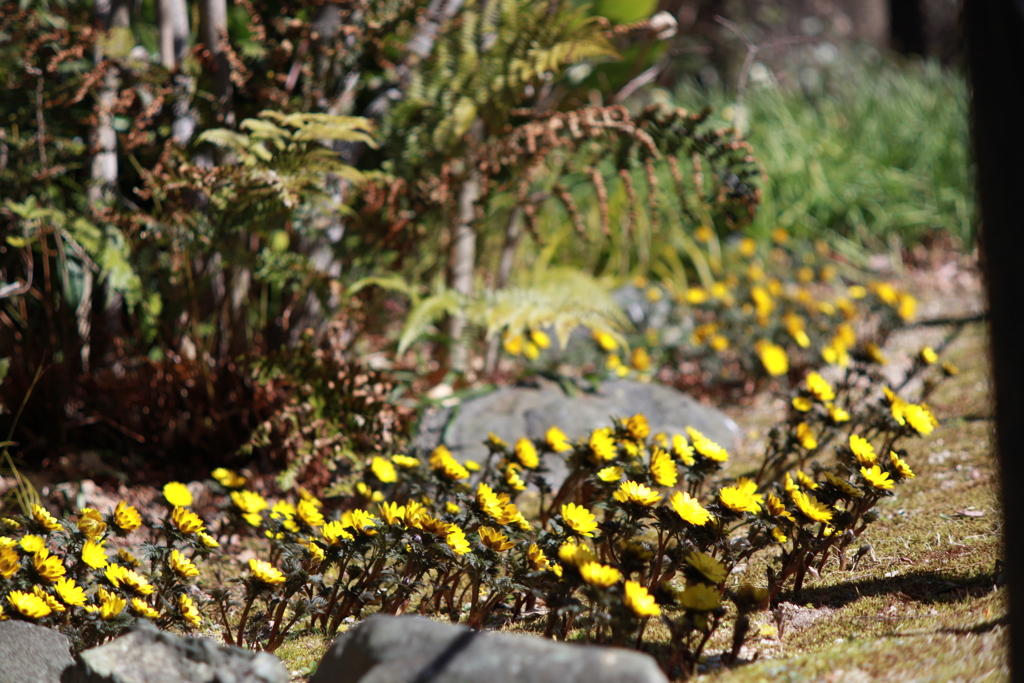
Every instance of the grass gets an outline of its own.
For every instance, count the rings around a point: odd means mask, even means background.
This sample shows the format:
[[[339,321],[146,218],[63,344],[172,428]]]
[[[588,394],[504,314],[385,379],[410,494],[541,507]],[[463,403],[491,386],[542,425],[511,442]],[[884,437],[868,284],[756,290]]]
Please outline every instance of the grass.
[[[972,241],[973,185],[968,140],[968,94],[964,75],[932,63],[886,61],[875,65],[848,55],[828,66],[810,67],[818,84],[792,88],[795,74],[785,74],[789,83],[753,85],[746,89],[741,116],[748,124],[747,136],[767,173],[762,204],[754,228],[763,234],[780,225],[798,234],[814,237],[836,233],[866,246],[889,248],[894,237],[908,244],[932,230],[944,230],[969,245]],[[712,105],[716,115],[737,122],[734,95],[684,85],[675,92],[675,103],[691,109]]]

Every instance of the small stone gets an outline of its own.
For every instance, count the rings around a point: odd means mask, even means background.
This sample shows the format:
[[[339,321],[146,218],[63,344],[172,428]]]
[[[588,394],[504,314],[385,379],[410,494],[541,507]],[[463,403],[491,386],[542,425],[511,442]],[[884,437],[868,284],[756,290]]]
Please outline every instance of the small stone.
[[[423,617],[374,615],[336,639],[321,661],[310,683],[411,683],[419,681],[442,681],[449,683],[663,683],[668,681],[655,661],[649,655],[626,649],[558,643],[539,637],[471,630],[467,627],[441,623]]]
[[[0,683],[60,683],[65,669],[74,664],[68,639],[56,631],[24,621],[10,620],[0,622]]]

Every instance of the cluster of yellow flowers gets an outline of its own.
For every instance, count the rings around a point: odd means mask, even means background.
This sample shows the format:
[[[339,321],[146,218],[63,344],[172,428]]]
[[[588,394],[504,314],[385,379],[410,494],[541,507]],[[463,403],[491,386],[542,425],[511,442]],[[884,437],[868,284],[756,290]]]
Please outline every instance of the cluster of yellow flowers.
[[[730,612],[735,618],[735,643],[742,644],[751,612],[766,606],[791,581],[798,592],[808,571],[834,557],[844,567],[846,547],[863,533],[878,501],[914,475],[899,439],[930,434],[937,424],[926,403],[908,401],[880,382],[867,360],[855,359],[838,382],[812,371],[789,397],[790,414],[772,435],[761,471],[753,478],[720,479],[729,451],[691,426],[677,434],[655,433],[640,413],[572,440],[555,426],[539,439],[520,438],[511,445],[492,433],[485,463],[461,462],[443,445],[421,458],[403,454],[374,456],[345,474],[330,505],[300,488],[295,495],[268,500],[243,475],[224,469],[213,470],[213,525],[194,509],[189,487],[174,481],[163,488],[164,519],[148,524],[123,500],[109,515],[81,509],[74,520],[59,520],[38,506],[30,516],[4,518],[9,535],[0,537],[0,592],[6,617],[30,619],[72,630],[85,642],[107,637],[140,616],[183,629],[218,625],[228,643],[274,650],[298,622],[334,633],[346,619],[373,611],[447,613],[483,627],[499,604],[510,604],[513,618],[542,599],[548,608],[547,635],[580,629],[593,641],[637,645],[650,618],[662,620],[673,633],[671,663],[693,669],[710,635]],[[260,557],[249,560],[241,580],[225,586],[203,579],[201,562],[225,539],[246,537],[261,544]],[[768,549],[782,551],[768,580],[760,588],[728,581],[733,570],[753,554]],[[130,532],[146,540],[144,564],[123,547],[112,558],[105,544],[114,536],[124,545]],[[925,348],[911,370],[915,374],[937,365],[937,353]],[[562,459],[568,474],[556,487],[545,465],[553,458]],[[837,462],[824,468],[816,460],[831,443]],[[519,507],[523,495],[537,514],[528,519]]]
[[[21,618],[61,627],[80,647],[94,644],[123,630],[139,616],[156,621],[161,626],[199,627],[200,618],[189,582],[200,574],[194,560],[219,544],[203,530],[203,524],[188,508],[193,500],[183,484],[169,484],[164,492],[169,504],[166,519],[149,530],[164,533],[164,543],[147,548],[149,570],[126,546],[130,534],[145,527],[137,509],[122,500],[105,516],[95,509],[83,508],[71,519],[59,520],[42,507],[35,504],[28,516],[5,516],[0,522],[4,535],[0,537],[0,619]],[[113,554],[112,539],[120,539],[120,548]]]
[[[748,237],[723,250],[717,244],[704,255],[707,266],[702,272],[702,285],[669,281],[654,283],[641,276],[632,281],[652,307],[665,300],[675,304],[664,329],[682,331],[689,346],[678,344],[678,334],[666,334],[642,320],[638,335],[628,335],[632,350],[624,354],[619,340],[607,330],[593,330],[595,346],[605,354],[604,367],[610,375],[624,377],[632,373],[647,378],[657,362],[673,366],[690,361],[737,363],[745,373],[785,376],[791,368],[823,363],[847,368],[855,355],[884,365],[886,361],[877,344],[857,337],[854,324],[871,316],[877,317],[876,334],[882,338],[898,324],[914,319],[917,303],[915,297],[885,281],[845,284],[828,245],[820,240],[811,247],[776,234],[773,245],[763,246]]]

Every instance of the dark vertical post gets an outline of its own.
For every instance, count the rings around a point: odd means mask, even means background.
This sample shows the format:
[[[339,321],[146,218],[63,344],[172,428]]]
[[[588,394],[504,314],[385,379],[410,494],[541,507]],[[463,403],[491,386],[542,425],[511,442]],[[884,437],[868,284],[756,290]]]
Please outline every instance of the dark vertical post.
[[[1013,537],[1024,532],[1024,502],[1018,492],[1024,480],[1024,266],[1024,98],[1024,3],[1020,0],[965,0],[965,14],[969,72],[973,89],[972,116],[974,149],[978,173],[981,257],[986,280],[990,321],[992,372],[995,394],[996,437],[1001,467],[1001,482],[1004,517],[1004,549],[1010,610],[1010,656],[1013,681],[1024,681],[1024,544]]]

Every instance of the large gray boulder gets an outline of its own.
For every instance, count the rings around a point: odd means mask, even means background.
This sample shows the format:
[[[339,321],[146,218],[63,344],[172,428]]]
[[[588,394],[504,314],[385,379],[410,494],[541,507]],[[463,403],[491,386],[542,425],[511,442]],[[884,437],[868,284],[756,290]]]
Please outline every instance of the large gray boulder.
[[[82,652],[77,666],[65,675],[62,683],[288,683],[289,675],[282,663],[272,654],[251,652],[235,647],[223,646],[208,638],[186,638],[163,632],[147,622],[141,622],[132,631],[104,645]]]
[[[645,654],[623,649],[558,643],[543,638],[483,631],[433,621],[423,617],[374,615],[336,639],[321,661],[310,683],[656,683],[668,683],[654,659]]]
[[[10,620],[0,622],[0,683],[60,683],[63,671],[74,663],[68,639],[56,631],[24,621]]]
[[[523,436],[541,440],[550,427],[557,426],[571,439],[579,439],[595,429],[612,425],[612,418],[626,418],[641,412],[647,417],[653,433],[685,434],[685,428],[690,425],[726,448],[736,448],[740,442],[740,430],[734,421],[716,409],[703,405],[691,397],[673,388],[662,385],[625,380],[606,382],[595,392],[569,396],[554,382],[539,380],[536,386],[505,387],[463,403],[444,431],[443,441],[457,458],[482,461],[488,456],[484,443],[490,431],[511,444]],[[563,459],[549,454],[545,460],[555,486],[564,479],[566,470]]]

